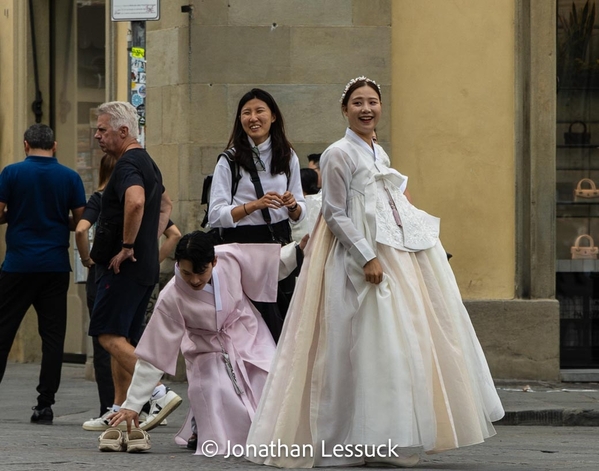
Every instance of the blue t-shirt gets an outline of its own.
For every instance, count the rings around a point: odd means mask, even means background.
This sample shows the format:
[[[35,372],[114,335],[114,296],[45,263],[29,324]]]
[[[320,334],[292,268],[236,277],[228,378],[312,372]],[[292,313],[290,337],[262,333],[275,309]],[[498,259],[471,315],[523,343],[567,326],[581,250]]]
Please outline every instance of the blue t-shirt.
[[[59,163],[55,157],[28,156],[24,161],[6,166],[0,175],[0,201],[7,205],[6,257],[2,266],[2,271],[20,273],[47,272],[71,272],[68,248],[70,236],[69,225],[69,216],[70,210],[86,206],[85,193],[80,176],[73,170]]]

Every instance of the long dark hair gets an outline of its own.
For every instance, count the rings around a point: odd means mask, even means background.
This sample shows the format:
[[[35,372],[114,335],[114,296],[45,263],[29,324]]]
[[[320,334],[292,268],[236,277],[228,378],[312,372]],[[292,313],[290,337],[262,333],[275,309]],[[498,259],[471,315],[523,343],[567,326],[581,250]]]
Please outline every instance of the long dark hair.
[[[253,163],[253,157],[252,152],[247,135],[244,130],[241,123],[241,111],[244,105],[249,101],[253,99],[257,99],[262,101],[267,105],[275,119],[270,128],[270,133],[272,152],[271,174],[274,175],[284,173],[288,176],[290,175],[290,164],[292,147],[285,135],[284,119],[280,110],[273,97],[267,92],[258,88],[254,88],[248,92],[240,99],[235,118],[233,129],[228,143],[226,148],[235,147],[235,159],[241,167],[249,171]]]
[[[107,154],[102,157],[100,164],[99,171],[99,176],[98,191],[102,191],[105,187],[108,182],[113,171],[117,161],[117,157]]]

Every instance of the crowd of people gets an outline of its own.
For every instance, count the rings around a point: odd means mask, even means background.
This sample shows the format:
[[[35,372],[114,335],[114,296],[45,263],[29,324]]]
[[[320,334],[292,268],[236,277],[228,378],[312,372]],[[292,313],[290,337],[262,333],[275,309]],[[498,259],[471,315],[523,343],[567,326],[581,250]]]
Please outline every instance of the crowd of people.
[[[286,468],[378,464],[409,468],[419,462],[421,452],[436,453],[481,442],[495,433],[492,423],[504,415],[483,352],[471,324],[439,236],[439,219],[415,207],[407,189],[408,178],[389,166],[391,160],[376,140],[376,127],[383,112],[381,89],[375,81],[363,76],[350,80],[341,95],[341,110],[348,123],[346,134],[320,154],[311,154],[304,169],[286,136],[283,114],[271,93],[255,87],[240,98],[227,148],[232,162],[218,158],[213,175],[208,216],[211,232],[194,231],[183,236],[169,218],[172,206],[158,167],[138,142],[136,108],[119,101],[99,106],[96,137],[103,152],[99,188],[86,203],[78,174],[57,163],[52,131],[45,125],[33,125],[25,134],[26,161],[6,167],[0,175],[0,223],[7,223],[7,253],[0,275],[0,381],[16,330],[31,303],[38,313],[43,349],[38,402],[30,421],[51,424],[53,399],[59,385],[66,316],[69,230],[74,230],[82,264],[89,269],[87,294],[101,414],[83,424],[83,429],[100,431],[100,451],[147,451],[151,446],[148,433],[182,403],[182,398],[160,382],[164,373],[175,374],[179,351],[185,360],[188,385],[189,413],[175,440],[202,455],[202,442],[215,442],[216,454],[227,455],[233,447],[242,447],[246,458],[257,463]],[[160,292],[146,326],[146,309],[158,281],[160,262],[174,250],[175,274]],[[39,224],[48,235],[47,250],[39,251]],[[46,168],[65,183],[47,185]],[[376,453],[355,453],[370,446]],[[91,249],[88,232],[96,229]],[[305,453],[288,453],[297,446]],[[340,445],[347,453],[335,453]]]

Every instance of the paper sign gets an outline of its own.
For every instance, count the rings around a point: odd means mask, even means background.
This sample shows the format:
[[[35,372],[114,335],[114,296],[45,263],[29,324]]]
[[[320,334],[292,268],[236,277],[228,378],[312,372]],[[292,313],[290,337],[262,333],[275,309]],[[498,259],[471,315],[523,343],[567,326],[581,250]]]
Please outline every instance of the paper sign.
[[[159,0],[112,0],[112,21],[154,21],[159,20],[160,16]]]

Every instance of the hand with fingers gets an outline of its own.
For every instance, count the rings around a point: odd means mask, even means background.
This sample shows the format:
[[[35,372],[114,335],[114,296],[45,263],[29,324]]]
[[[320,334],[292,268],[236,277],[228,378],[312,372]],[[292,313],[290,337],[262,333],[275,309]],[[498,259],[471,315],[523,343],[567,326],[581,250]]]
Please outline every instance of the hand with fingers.
[[[290,191],[286,191],[282,196],[281,198],[283,205],[287,207],[288,208],[293,208],[296,204],[297,203],[294,196]]]
[[[363,268],[365,276],[366,281],[371,283],[378,284],[382,282],[383,276],[383,270],[381,264],[376,257],[365,264]]]
[[[123,247],[120,252],[111,259],[108,268],[113,269],[115,274],[118,274],[120,271],[120,266],[126,259],[131,259],[131,261],[136,262],[134,255],[134,248],[127,248]]]
[[[294,196],[290,191],[286,191],[281,198],[283,203],[287,208],[289,216],[292,220],[298,220],[301,214],[301,209],[298,204]]]
[[[257,200],[257,205],[258,209],[262,209],[266,208],[273,209],[279,209],[283,204],[281,196],[277,193],[271,191],[266,193],[263,197]]]
[[[110,422],[111,427],[117,427],[121,422],[125,421],[127,425],[127,432],[130,433],[132,426],[139,428],[139,414],[133,410],[122,408],[118,411],[108,416],[109,424]]]
[[[310,236],[311,235],[307,234],[303,236],[298,245],[302,251],[304,250],[307,244],[310,237]]]

